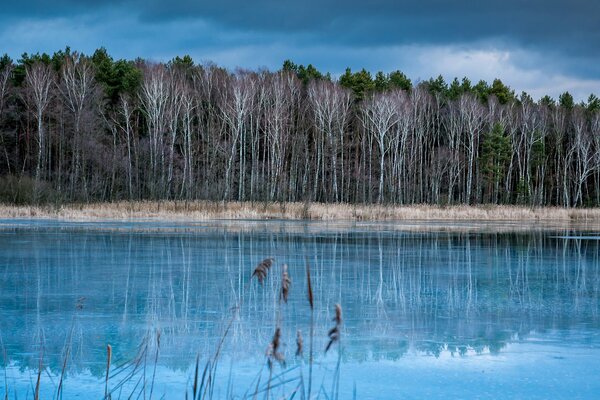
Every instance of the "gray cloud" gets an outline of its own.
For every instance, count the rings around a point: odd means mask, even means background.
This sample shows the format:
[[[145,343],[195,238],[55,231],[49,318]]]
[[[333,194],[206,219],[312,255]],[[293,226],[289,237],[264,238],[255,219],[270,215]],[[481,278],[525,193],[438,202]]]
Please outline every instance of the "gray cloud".
[[[87,52],[104,45],[118,57],[145,57],[167,59],[186,52],[201,60],[210,59],[230,67],[278,67],[286,57],[302,63],[312,63],[325,70],[340,74],[346,66],[376,70],[404,69],[413,79],[424,78],[441,73],[448,77],[468,75],[473,80],[499,77],[521,90],[542,91],[545,79],[548,93],[569,85],[583,97],[585,92],[598,91],[597,81],[600,76],[600,25],[597,20],[600,10],[600,2],[585,0],[560,1],[552,0],[456,1],[440,0],[400,1],[387,0],[357,1],[310,0],[306,1],[240,0],[201,1],[195,0],[114,0],[101,2],[90,0],[33,0],[5,4],[0,19],[0,52],[7,51],[13,56],[25,51],[53,51],[68,45]]]
[[[501,1],[447,0],[423,0],[413,1],[391,0],[347,0],[343,2],[336,0],[314,0],[296,1],[274,0],[221,0],[215,1],[181,0],[56,0],[51,2],[44,0],[17,1],[3,5],[3,16],[34,17],[74,16],[109,9],[119,9],[126,13],[139,16],[140,23],[157,23],[179,20],[202,19],[229,29],[288,34],[303,33],[339,44],[362,45],[377,45],[419,43],[439,44],[477,41],[482,39],[501,38],[517,42],[522,46],[561,46],[567,51],[600,54],[600,2],[587,0],[505,0]]]

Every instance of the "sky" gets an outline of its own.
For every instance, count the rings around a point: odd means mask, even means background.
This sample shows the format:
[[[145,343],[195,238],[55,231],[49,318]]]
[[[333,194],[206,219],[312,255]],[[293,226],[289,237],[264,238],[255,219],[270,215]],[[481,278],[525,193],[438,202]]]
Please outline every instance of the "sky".
[[[344,0],[215,0],[211,1],[189,0],[0,0],[0,51],[18,59],[23,52],[53,52],[67,47],[89,54],[99,47],[105,47],[113,57],[131,59],[139,57],[165,62],[178,55],[190,54],[196,62],[212,62],[229,68],[278,69],[286,58],[304,65],[311,63],[321,71],[339,75],[348,67],[354,70],[364,68],[372,72],[401,70],[415,82],[442,75],[448,81],[466,76],[474,83],[481,79],[488,81],[499,78],[519,93],[524,90],[537,99],[548,93],[555,98],[567,90],[579,101],[587,99],[590,93],[600,94],[600,1],[592,0]]]

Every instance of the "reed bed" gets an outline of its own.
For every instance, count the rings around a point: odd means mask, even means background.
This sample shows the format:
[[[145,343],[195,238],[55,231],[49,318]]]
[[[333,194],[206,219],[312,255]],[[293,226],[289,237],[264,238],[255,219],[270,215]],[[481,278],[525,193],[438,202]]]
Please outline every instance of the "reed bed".
[[[446,206],[418,205],[401,206],[391,205],[356,205],[340,203],[333,204],[315,203],[263,203],[259,202],[161,201],[141,201],[127,202],[79,204],[68,204],[57,206],[19,206],[0,204],[0,218],[53,218],[77,221],[112,220],[147,220],[200,221],[219,219],[232,219],[264,220],[273,219],[301,220],[342,221],[412,221],[417,220],[432,221],[600,221],[600,208],[526,207],[522,206],[488,205],[473,206],[461,205]]]
[[[313,345],[315,332],[313,312],[315,300],[312,289],[310,266],[306,261],[306,281],[299,289],[306,288],[306,298],[311,311],[310,326],[310,353],[308,359],[304,360],[303,349],[303,340],[300,329],[296,329],[296,346],[293,363],[290,367],[282,350],[284,346],[282,332],[281,319],[285,317],[288,295],[293,283],[289,275],[287,264],[278,262],[269,256],[257,264],[246,286],[247,291],[252,284],[264,286],[268,276],[273,274],[279,278],[279,297],[278,306],[273,316],[276,322],[273,336],[268,344],[263,367],[257,366],[258,373],[254,381],[242,399],[279,399],[283,400],[302,399],[338,399],[342,351],[340,343],[342,319],[342,309],[340,304],[335,305],[334,327],[327,333],[321,331],[319,335],[328,335],[329,341],[322,353],[326,353],[336,344],[338,359],[336,366],[332,373],[332,387],[328,391],[322,382],[317,384],[313,375],[314,354]],[[148,399],[157,398],[164,398],[165,394],[153,396],[161,348],[161,331],[155,328],[149,329],[139,345],[134,357],[115,365],[113,361],[113,349],[111,344],[106,344],[106,358],[105,373],[98,383],[103,386],[104,400],[140,398]],[[206,358],[198,352],[193,374],[188,381],[188,387],[182,387],[179,393],[169,393],[169,398],[204,400],[220,398],[230,399],[241,398],[231,394],[229,386],[226,398],[214,393],[215,383],[224,379],[217,372],[221,359],[221,355],[233,323],[238,317],[238,310],[244,305],[240,302],[233,307],[231,316],[213,353]],[[64,385],[68,386],[67,369],[76,321],[78,314],[76,313],[67,337],[58,386],[51,399],[62,399]],[[49,367],[45,364],[44,347],[44,340],[40,337],[40,354],[35,381],[35,385],[32,389],[33,399],[49,398],[42,394],[42,376],[50,375]],[[3,357],[5,399],[9,399],[9,389],[6,375],[7,357],[3,341],[0,335],[0,350]],[[75,306],[76,311],[82,310],[85,298],[80,297]],[[307,383],[304,379],[303,368],[308,363],[309,373]],[[204,357],[206,360],[202,368],[201,361]],[[320,382],[324,377],[318,376]]]

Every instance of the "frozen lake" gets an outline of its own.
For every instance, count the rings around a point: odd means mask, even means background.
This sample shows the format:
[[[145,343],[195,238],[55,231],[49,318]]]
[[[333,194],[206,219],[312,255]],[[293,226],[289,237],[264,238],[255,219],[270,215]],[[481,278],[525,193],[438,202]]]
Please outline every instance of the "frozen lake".
[[[310,308],[307,299],[306,262],[310,263],[314,296],[314,363],[312,375],[312,397],[330,398],[339,359],[339,398],[377,399],[516,398],[590,399],[600,392],[600,236],[595,232],[561,229],[539,229],[516,224],[474,231],[471,226],[449,231],[432,227],[424,231],[388,224],[362,225],[269,221],[216,222],[193,224],[142,222],[73,223],[53,221],[0,220],[0,334],[4,365],[0,382],[0,395],[18,399],[32,398],[41,364],[40,399],[55,399],[65,359],[66,369],[61,398],[104,398],[107,344],[112,345],[112,370],[108,386],[113,398],[152,398],[181,399],[191,392],[197,355],[201,371],[224,337],[214,381],[213,398],[264,398],[269,375],[265,354],[277,325],[281,326],[281,350],[287,365],[273,365],[271,398],[290,397],[309,377]],[[344,308],[340,342],[324,354],[336,302]],[[276,259],[263,286],[250,277],[255,266],[267,256]],[[287,305],[278,301],[283,262],[287,265],[292,282]],[[297,330],[303,332],[304,356],[295,356]]]

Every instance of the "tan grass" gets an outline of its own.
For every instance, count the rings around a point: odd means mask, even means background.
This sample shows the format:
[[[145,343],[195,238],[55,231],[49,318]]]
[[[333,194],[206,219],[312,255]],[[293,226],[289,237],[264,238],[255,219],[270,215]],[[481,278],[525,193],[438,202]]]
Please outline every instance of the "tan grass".
[[[335,204],[312,203],[307,206],[305,203],[281,203],[221,202],[195,201],[186,203],[173,201],[162,202],[125,202],[82,204],[70,204],[59,207],[0,205],[0,218],[53,218],[78,221],[101,220],[128,220],[135,219],[201,221],[220,219],[250,219],[263,220],[272,219],[342,221],[405,221],[410,220],[447,221],[600,221],[600,208],[588,208],[582,209],[551,207],[498,206],[494,205],[472,206],[461,205],[444,207],[425,205],[396,206]]]

